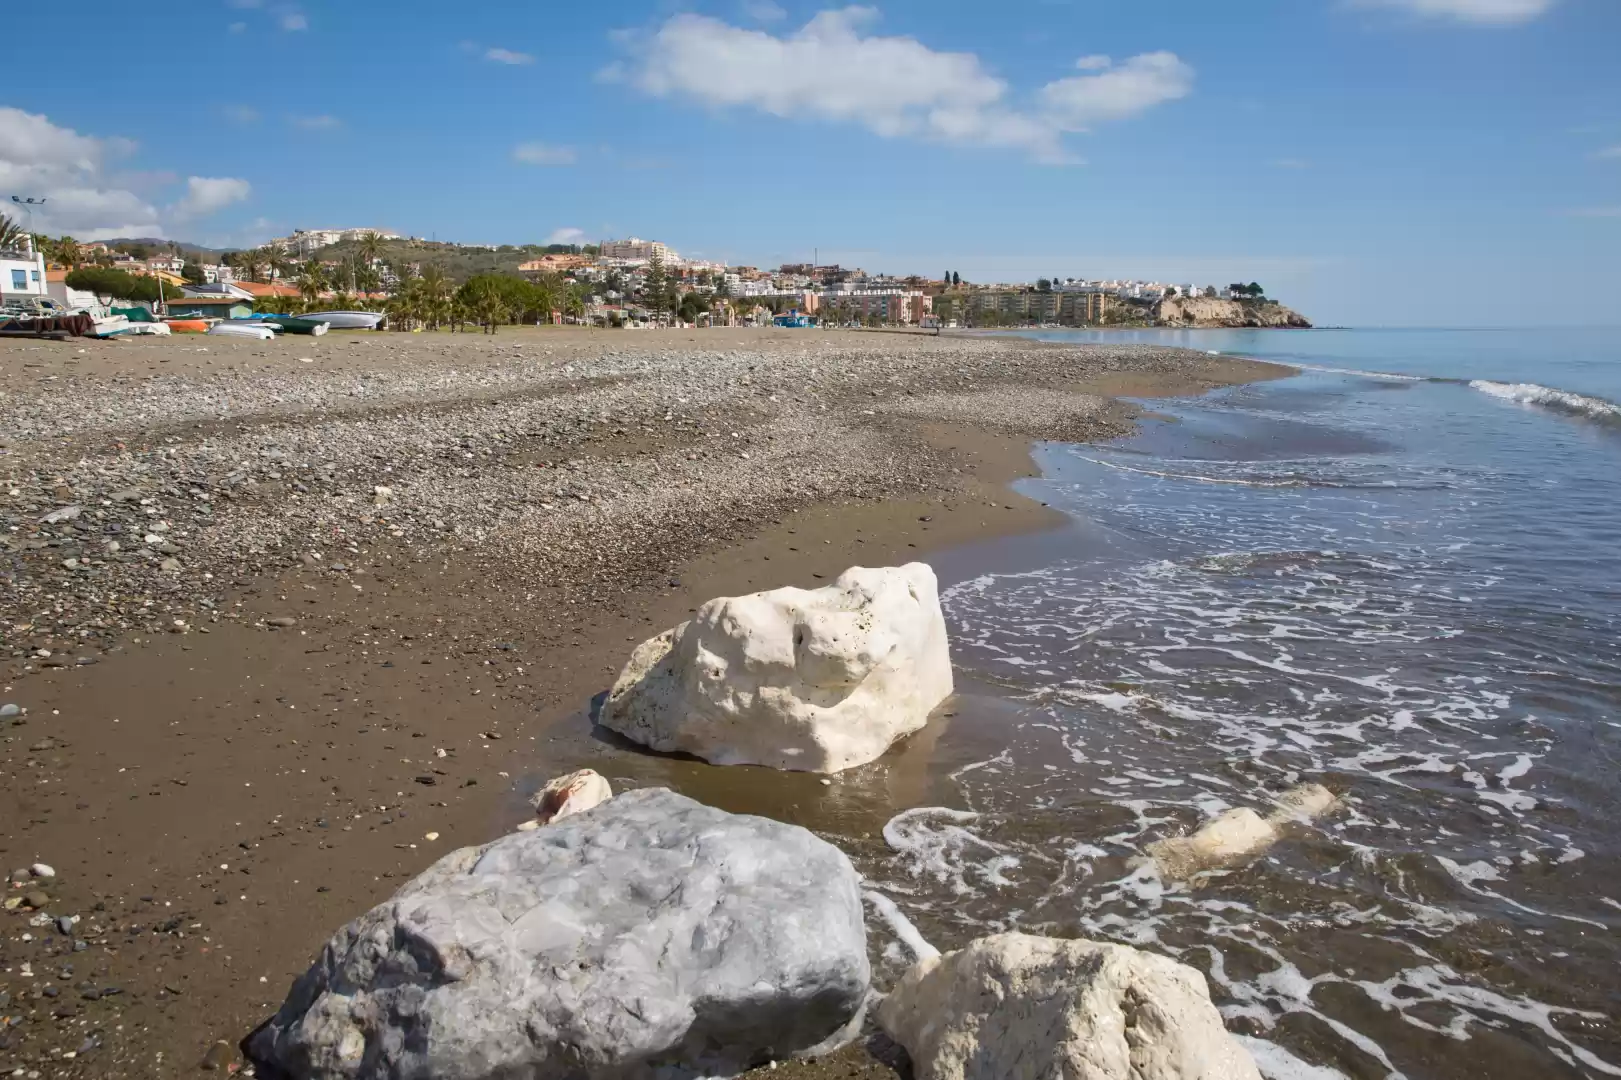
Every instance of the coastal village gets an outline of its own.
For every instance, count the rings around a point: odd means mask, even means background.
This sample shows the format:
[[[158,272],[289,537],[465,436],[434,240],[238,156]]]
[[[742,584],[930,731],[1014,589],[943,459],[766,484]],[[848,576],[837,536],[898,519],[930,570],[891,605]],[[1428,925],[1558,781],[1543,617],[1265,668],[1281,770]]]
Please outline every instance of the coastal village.
[[[665,243],[633,237],[582,245],[461,245],[362,228],[299,230],[250,250],[213,251],[167,241],[135,240],[81,243],[69,237],[32,236],[12,226],[12,246],[0,251],[0,285],[12,306],[42,300],[68,312],[105,308],[103,315],[127,320],[102,327],[112,333],[146,320],[126,305],[141,304],[153,315],[231,322],[267,315],[288,318],[357,310],[382,315],[395,330],[550,324],[620,328],[742,326],[949,329],[1025,327],[1121,327],[1161,325],[1308,326],[1303,318],[1269,300],[1258,283],[1203,284],[1052,276],[1029,283],[977,283],[950,269],[937,278],[876,273],[835,264],[789,263],[771,269],[685,257]]]

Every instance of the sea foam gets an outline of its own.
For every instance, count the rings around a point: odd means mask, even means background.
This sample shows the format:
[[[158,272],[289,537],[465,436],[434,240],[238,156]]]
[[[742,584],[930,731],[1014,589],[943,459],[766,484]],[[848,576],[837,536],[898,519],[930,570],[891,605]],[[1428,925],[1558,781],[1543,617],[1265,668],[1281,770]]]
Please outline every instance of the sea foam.
[[[1485,380],[1475,380],[1468,383],[1471,388],[1501,399],[1536,406],[1611,423],[1621,424],[1621,406],[1604,399],[1551,388],[1531,383],[1504,383]]]

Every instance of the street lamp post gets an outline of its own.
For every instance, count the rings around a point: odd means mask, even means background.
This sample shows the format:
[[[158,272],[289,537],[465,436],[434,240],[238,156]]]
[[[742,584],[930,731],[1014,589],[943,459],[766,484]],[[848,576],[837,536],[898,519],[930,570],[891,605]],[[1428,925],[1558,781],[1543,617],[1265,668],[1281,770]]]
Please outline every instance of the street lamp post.
[[[33,208],[37,206],[43,207],[48,200],[44,197],[37,198],[12,195],[10,199],[24,210],[26,223],[28,252],[34,255],[32,217]]]

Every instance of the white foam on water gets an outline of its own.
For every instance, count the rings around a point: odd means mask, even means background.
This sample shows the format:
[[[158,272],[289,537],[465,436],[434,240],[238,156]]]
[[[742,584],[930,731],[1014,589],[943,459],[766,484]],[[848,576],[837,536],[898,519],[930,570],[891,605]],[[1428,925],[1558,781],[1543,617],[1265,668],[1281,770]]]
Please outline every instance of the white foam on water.
[[[1235,1039],[1250,1055],[1265,1080],[1348,1080],[1345,1074],[1338,1070],[1305,1062],[1276,1043],[1252,1036],[1234,1035]]]
[[[1007,846],[982,838],[963,826],[978,820],[980,815],[974,812],[942,807],[920,807],[898,813],[884,826],[883,837],[890,848],[902,858],[906,873],[913,878],[931,880],[959,895],[976,892],[981,885],[997,887],[1013,884],[1005,872],[1018,867],[1020,860]]]
[[[1505,383],[1486,380],[1476,380],[1469,383],[1470,387],[1499,399],[1546,408],[1570,414],[1611,422],[1621,422],[1621,406],[1604,399],[1565,391],[1530,383]]]
[[[939,957],[941,951],[927,941],[891,898],[875,890],[865,890],[863,896],[886,922],[899,941],[909,950],[914,960],[925,960]]]

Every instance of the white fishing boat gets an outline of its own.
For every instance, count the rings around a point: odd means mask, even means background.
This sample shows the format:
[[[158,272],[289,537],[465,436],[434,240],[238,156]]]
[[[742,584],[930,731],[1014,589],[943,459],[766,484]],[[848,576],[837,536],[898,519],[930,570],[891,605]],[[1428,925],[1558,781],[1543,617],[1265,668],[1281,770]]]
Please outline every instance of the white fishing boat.
[[[301,318],[326,322],[334,329],[375,329],[387,316],[382,313],[357,311],[327,311],[306,313]]]
[[[206,333],[211,336],[232,336],[265,340],[273,339],[276,333],[268,326],[240,321],[225,321],[214,324]]]
[[[170,327],[165,323],[155,322],[153,323],[131,323],[123,329],[116,331],[117,336],[123,337],[128,336],[168,336],[172,334]]]

